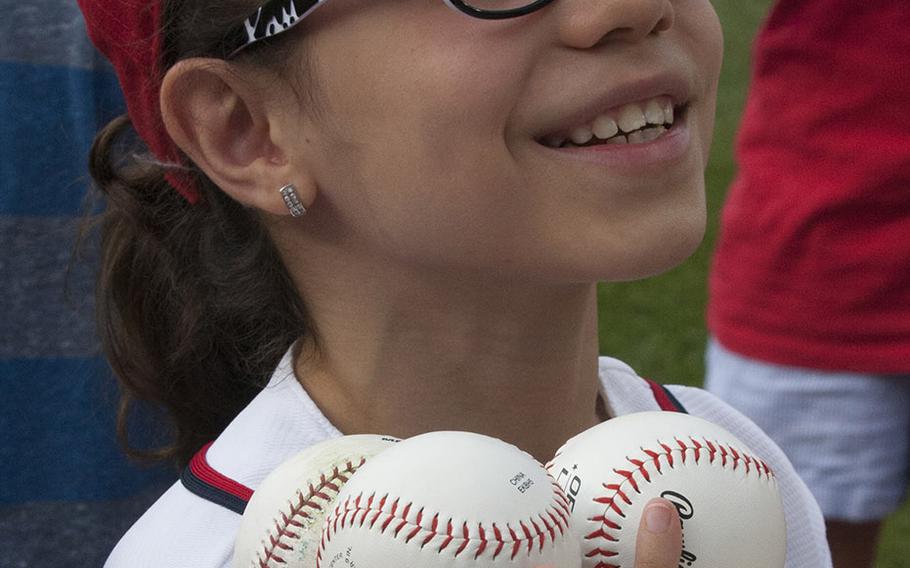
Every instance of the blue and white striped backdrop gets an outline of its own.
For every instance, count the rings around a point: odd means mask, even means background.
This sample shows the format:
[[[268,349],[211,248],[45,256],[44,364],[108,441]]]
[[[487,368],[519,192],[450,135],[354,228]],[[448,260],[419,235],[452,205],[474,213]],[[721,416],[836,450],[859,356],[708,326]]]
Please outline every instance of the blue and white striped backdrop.
[[[115,384],[100,353],[94,331],[91,295],[93,267],[82,263],[67,273],[87,187],[87,156],[94,133],[112,117],[122,112],[123,105],[114,74],[89,43],[77,5],[71,0],[35,0],[28,2],[0,0],[0,199],[0,437],[0,533],[13,534],[11,512],[27,503],[84,503],[83,511],[91,503],[125,499],[174,475],[170,471],[140,469],[125,461],[117,448],[114,435]],[[13,566],[28,566],[25,559]]]

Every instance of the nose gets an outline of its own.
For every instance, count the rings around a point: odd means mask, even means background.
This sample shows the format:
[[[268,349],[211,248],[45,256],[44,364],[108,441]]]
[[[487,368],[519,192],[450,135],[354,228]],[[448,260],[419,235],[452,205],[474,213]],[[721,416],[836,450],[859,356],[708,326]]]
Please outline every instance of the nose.
[[[589,49],[605,42],[637,42],[647,37],[671,29],[675,19],[675,10],[670,0],[563,0],[554,6],[560,13],[559,35],[562,41],[568,46],[580,49]]]

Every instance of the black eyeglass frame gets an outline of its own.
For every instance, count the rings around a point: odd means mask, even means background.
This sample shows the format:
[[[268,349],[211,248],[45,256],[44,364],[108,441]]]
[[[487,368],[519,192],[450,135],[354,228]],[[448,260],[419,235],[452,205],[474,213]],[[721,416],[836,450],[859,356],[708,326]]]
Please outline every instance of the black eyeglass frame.
[[[328,0],[267,0],[259,8],[226,36],[223,45],[223,59],[230,59],[251,45],[276,36],[292,28]],[[499,20],[520,17],[536,11],[550,4],[554,0],[529,0],[526,6],[501,10],[487,10],[474,7],[462,0],[443,0],[444,3],[456,10],[473,17],[488,20]]]

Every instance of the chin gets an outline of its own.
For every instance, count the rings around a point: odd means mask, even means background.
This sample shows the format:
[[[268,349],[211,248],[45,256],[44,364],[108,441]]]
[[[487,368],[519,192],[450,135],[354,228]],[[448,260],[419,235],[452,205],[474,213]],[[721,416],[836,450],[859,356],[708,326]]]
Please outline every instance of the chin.
[[[673,247],[665,249],[659,253],[657,260],[653,265],[650,270],[642,274],[638,275],[636,279],[647,278],[660,275],[677,267],[687,261],[697,251],[703,240],[704,232],[702,230],[698,237],[688,241],[682,240]]]
[[[703,241],[705,233],[704,216],[697,219],[688,219],[675,222],[666,226],[664,230],[636,235],[637,239],[630,239],[636,246],[630,246],[612,258],[603,258],[604,272],[600,281],[619,282],[640,280],[660,275],[677,267],[689,259],[698,249]]]

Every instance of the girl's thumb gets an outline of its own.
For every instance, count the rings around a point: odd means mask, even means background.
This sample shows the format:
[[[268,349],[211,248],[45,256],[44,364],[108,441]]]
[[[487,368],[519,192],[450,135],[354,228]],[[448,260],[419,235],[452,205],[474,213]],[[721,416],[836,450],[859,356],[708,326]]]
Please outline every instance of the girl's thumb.
[[[677,568],[681,553],[682,545],[682,530],[677,510],[670,502],[664,499],[654,499],[646,505],[639,529],[637,539],[635,568]]]

